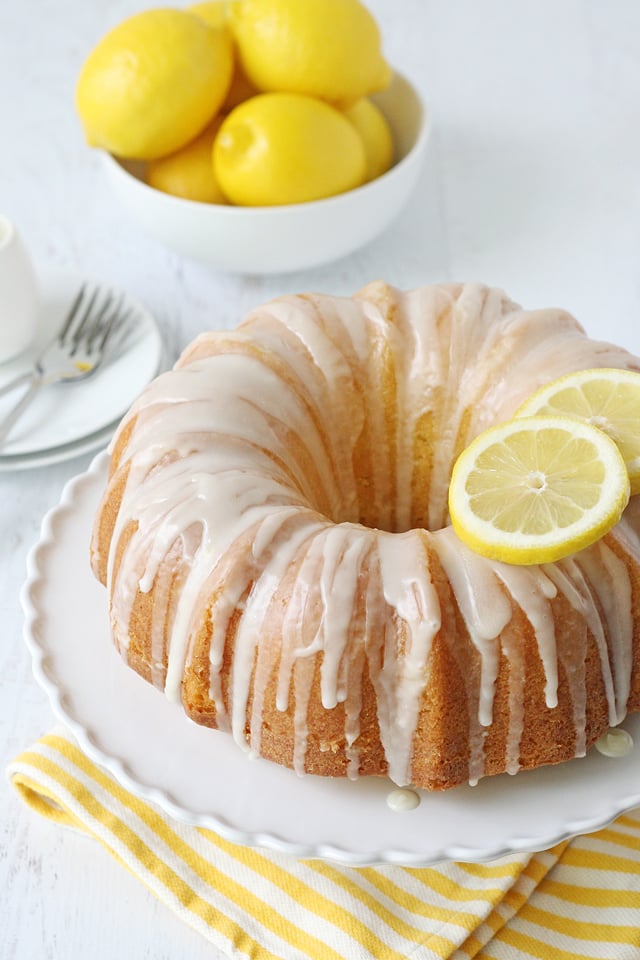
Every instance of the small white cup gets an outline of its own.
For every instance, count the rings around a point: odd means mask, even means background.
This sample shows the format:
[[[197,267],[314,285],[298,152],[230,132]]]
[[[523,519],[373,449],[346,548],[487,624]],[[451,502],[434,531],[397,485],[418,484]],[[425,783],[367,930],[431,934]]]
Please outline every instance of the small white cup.
[[[0,363],[5,362],[25,350],[33,340],[36,333],[39,301],[36,278],[31,262],[14,225],[8,218],[0,214]]]

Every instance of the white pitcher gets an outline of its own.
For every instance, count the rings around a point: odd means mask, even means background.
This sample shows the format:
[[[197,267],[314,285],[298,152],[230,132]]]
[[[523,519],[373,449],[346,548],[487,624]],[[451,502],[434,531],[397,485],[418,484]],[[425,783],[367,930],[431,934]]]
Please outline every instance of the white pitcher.
[[[38,295],[36,278],[31,262],[14,225],[8,218],[0,214],[0,363],[8,360],[20,353],[33,341],[36,333],[38,309]]]

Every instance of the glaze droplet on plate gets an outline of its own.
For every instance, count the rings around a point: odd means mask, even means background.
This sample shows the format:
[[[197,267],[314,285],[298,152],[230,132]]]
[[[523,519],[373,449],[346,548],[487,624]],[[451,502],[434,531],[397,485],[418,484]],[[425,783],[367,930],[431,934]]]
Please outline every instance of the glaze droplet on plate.
[[[387,797],[387,804],[392,811],[396,812],[403,812],[415,809],[420,803],[420,797],[416,791],[410,789],[403,788],[397,789],[390,792]]]
[[[620,728],[610,728],[595,744],[597,750],[605,756],[615,758],[626,756],[632,751],[634,746],[633,739],[629,733],[625,730]]]

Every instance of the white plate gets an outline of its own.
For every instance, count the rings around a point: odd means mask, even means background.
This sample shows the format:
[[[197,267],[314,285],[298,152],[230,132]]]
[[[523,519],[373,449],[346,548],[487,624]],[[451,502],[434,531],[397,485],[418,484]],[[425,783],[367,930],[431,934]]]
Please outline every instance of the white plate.
[[[30,554],[22,601],[26,616],[25,637],[33,656],[35,675],[49,695],[56,716],[69,726],[88,755],[111,772],[126,788],[156,803],[174,817],[212,829],[234,842],[265,847],[303,857],[321,857],[352,866],[384,862],[424,866],[447,858],[480,863],[512,852],[541,850],[565,838],[601,828],[624,811],[640,804],[640,769],[636,752],[624,759],[607,759],[594,750],[584,759],[519,775],[486,778],[475,788],[465,786],[443,794],[421,794],[421,803],[413,812],[393,813],[385,802],[392,786],[385,779],[371,778],[353,782],[312,777],[298,778],[293,772],[262,760],[250,761],[229,736],[194,725],[183,712],[124,665],[110,642],[104,588],[94,580],[87,561],[93,514],[105,481],[108,458],[104,453],[96,457],[89,471],[68,483],[60,504],[44,520],[41,540]],[[628,719],[624,726],[640,745],[640,715]]]
[[[120,420],[116,421],[105,428],[69,444],[63,444],[57,447],[30,454],[19,454],[8,456],[0,456],[0,473],[4,473],[37,468],[69,460],[87,453],[107,447]]]
[[[66,446],[70,456],[77,455],[71,445],[114,425],[137,397],[146,384],[158,373],[162,356],[162,339],[154,320],[147,310],[127,295],[123,294],[125,307],[133,310],[136,324],[131,345],[124,352],[85,381],[72,385],[58,384],[42,390],[17,424],[2,448],[1,455],[6,469],[10,469],[9,458],[44,454],[51,455],[55,448]],[[17,358],[0,366],[0,387],[31,367],[32,361],[58,330],[84,278],[68,276],[40,277],[41,301],[38,334],[30,348]],[[18,400],[24,387],[0,397],[0,418],[4,416]],[[118,297],[122,293],[108,284],[98,283],[101,290],[111,289]]]

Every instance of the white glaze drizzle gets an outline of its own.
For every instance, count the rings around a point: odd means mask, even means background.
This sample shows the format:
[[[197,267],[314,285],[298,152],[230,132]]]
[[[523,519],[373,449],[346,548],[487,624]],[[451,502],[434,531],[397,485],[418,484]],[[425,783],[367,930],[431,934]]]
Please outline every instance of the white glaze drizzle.
[[[547,564],[544,568],[546,573],[573,607],[583,618],[596,643],[601,662],[602,672],[609,713],[609,721],[612,726],[618,722],[616,700],[611,666],[602,619],[591,588],[582,570],[576,557],[569,557],[554,565]]]
[[[586,573],[604,616],[600,619],[607,632],[607,647],[613,673],[616,724],[625,718],[630,689],[632,662],[633,624],[631,612],[632,608],[632,587],[626,564],[602,540],[591,549],[583,551],[576,560]]]
[[[500,292],[475,285],[447,285],[403,294],[375,283],[351,300],[287,297],[254,312],[234,334],[204,335],[185,353],[179,366],[153,383],[134,406],[135,426],[126,448],[130,471],[112,539],[108,572],[114,639],[126,657],[135,596],[153,588],[152,679],[176,700],[204,614],[210,608],[210,693],[219,727],[230,729],[243,748],[260,753],[263,710],[274,668],[277,710],[293,710],[293,767],[302,774],[309,745],[308,706],[318,668],[323,709],[344,705],[347,775],[358,776],[361,688],[365,665],[377,696],[378,724],[390,776],[399,785],[410,783],[415,736],[429,681],[430,653],[443,624],[439,595],[432,578],[430,552],[437,556],[480,662],[478,676],[466,675],[470,738],[469,780],[483,776],[485,733],[491,722],[500,655],[508,657],[511,669],[506,768],[517,771],[523,722],[523,652],[509,631],[514,611],[520,609],[532,627],[544,673],[546,706],[556,706],[559,662],[568,678],[576,728],[576,753],[585,750],[584,655],[588,629],[597,644],[612,725],[624,716],[631,674],[631,584],[624,562],[604,543],[557,566],[517,568],[482,559],[465,548],[445,524],[449,472],[458,450],[487,425],[505,418],[540,384],[570,370],[593,366],[634,366],[633,358],[616,348],[590,342],[571,318],[559,311],[522,312]],[[559,591],[583,620],[571,649],[556,649],[552,604]],[[425,411],[431,411],[437,441],[430,466],[414,464],[414,434]],[[370,486],[359,494],[353,453],[364,434],[371,452]],[[613,534],[622,549],[640,559],[639,526],[624,519]],[[388,358],[395,381],[395,420],[377,399],[386,382],[381,371]],[[236,624],[229,689],[224,695],[221,673],[232,618]],[[423,504],[414,502],[424,478],[429,532],[410,529]],[[181,556],[179,598],[172,595],[168,552]],[[127,529],[131,533],[116,571],[116,547]],[[363,513],[390,532],[359,525]]]
[[[387,632],[383,669],[374,680],[379,706],[386,703],[386,709],[379,709],[378,718],[381,738],[389,764],[388,772],[391,779],[401,785],[409,783],[412,749],[423,692],[428,682],[429,655],[433,641],[441,626],[441,618],[439,600],[429,574],[428,559],[424,543],[416,531],[398,535],[380,533],[377,543],[384,600],[396,617],[395,629]]]
[[[446,528],[434,540],[434,545],[452,588],[470,637],[481,657],[478,711],[478,721],[483,728],[489,726],[492,721],[493,698],[499,663],[499,648],[497,638],[511,619],[513,609],[506,592],[497,585],[491,564],[462,544],[451,528]]]

